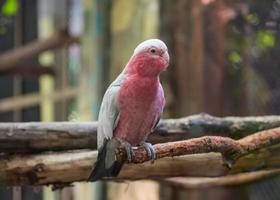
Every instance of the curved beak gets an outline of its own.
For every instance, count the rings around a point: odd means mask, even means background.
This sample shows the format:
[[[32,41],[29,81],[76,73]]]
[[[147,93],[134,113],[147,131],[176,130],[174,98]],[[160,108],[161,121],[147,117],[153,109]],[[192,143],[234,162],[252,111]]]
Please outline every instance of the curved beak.
[[[166,68],[168,66],[170,57],[169,56],[167,49],[166,51],[165,51],[161,54],[161,58],[162,56],[166,62]]]

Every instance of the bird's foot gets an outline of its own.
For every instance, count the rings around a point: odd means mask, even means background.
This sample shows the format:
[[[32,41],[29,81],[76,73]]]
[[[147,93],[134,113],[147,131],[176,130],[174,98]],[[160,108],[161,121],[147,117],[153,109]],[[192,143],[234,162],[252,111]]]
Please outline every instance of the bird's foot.
[[[151,156],[152,160],[153,161],[154,161],[158,158],[157,157],[156,153],[151,143],[145,142],[144,142],[140,145],[143,146],[145,148],[150,158]]]
[[[128,163],[129,162],[131,162],[133,157],[135,154],[133,150],[132,145],[128,142],[124,140],[122,140],[121,143],[122,145],[125,149],[127,156]]]

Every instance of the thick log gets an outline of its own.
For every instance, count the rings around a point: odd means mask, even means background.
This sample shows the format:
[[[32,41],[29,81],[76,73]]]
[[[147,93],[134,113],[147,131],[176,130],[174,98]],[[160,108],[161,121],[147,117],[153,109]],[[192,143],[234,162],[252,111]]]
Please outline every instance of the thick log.
[[[69,35],[68,31],[66,30],[61,30],[50,37],[46,39],[30,42],[30,43],[18,48],[4,53],[0,55],[0,70],[6,70],[14,67],[17,65],[21,64],[45,51],[48,50],[54,49],[64,45],[68,45],[79,42],[79,38]]]
[[[142,162],[149,159],[146,151],[141,148],[135,149],[135,157],[132,161],[135,163],[125,163],[119,175],[115,180],[129,179],[129,180],[150,178],[157,179],[169,176],[204,176],[213,177],[225,175],[229,173],[245,172],[258,169],[275,168],[280,168],[279,149],[280,128],[268,131],[257,133],[243,140],[236,140],[215,136],[210,136],[183,141],[166,143],[153,145],[160,159],[154,162]],[[96,159],[97,153],[96,151],[83,150],[85,151],[58,152],[46,153],[35,155],[2,155],[0,158],[0,182],[4,185],[31,185],[54,184],[62,184],[86,180]],[[271,153],[263,153],[263,148],[264,148]],[[255,138],[259,137],[259,141],[248,138]],[[254,141],[255,145],[247,144]],[[277,145],[271,146],[278,141]],[[232,161],[229,166],[229,160]],[[235,162],[238,157],[239,159]]]
[[[1,185],[9,186],[16,185],[35,185],[58,184],[66,184],[79,181],[84,181],[87,179],[97,155],[97,151],[88,151],[65,152],[36,155],[22,155],[4,156],[0,158],[0,179]],[[148,179],[163,180],[164,177],[180,176],[199,177],[219,177],[227,174],[232,171],[227,166],[221,154],[217,153],[207,153],[205,154],[196,154],[163,158],[158,160],[153,163],[149,162],[145,162],[140,164],[125,163],[118,177],[110,180],[129,180]],[[260,164],[254,166],[250,163],[251,159],[248,157],[244,157],[242,161],[242,170],[246,172],[255,168],[261,167],[265,169],[268,167],[261,164],[265,159],[262,157],[255,156],[255,161]],[[280,167],[280,160],[268,154],[266,156],[266,160],[275,159],[274,167]],[[219,184],[214,182],[211,184]]]
[[[0,123],[0,152],[10,152],[14,153],[19,152],[31,152],[46,151],[51,150],[53,151],[58,150],[81,149],[90,148],[95,149],[97,141],[96,140],[97,122],[57,122],[49,123],[32,122],[28,123]]]
[[[0,123],[0,148],[2,152],[29,152],[53,150],[51,151],[62,150],[85,149],[96,149],[96,138],[97,122],[56,122],[50,123],[33,122],[29,123]],[[236,139],[238,139],[258,131],[280,126],[280,116],[246,117],[230,117],[220,118],[211,116],[207,114],[201,114],[178,119],[171,119],[161,120],[161,121],[154,133],[149,136],[148,141],[154,144],[181,140],[208,135],[214,135],[227,136]]]
[[[96,161],[97,151],[75,151],[77,152],[55,153],[36,155],[16,155],[4,157],[1,158],[0,167],[0,182],[4,185],[35,185],[50,184],[69,183],[79,181],[85,181],[89,174],[93,164]],[[125,164],[118,178],[119,179],[140,179],[157,176],[167,176],[190,175],[194,175],[199,176],[203,175],[210,176],[219,176],[224,174],[227,172],[227,168],[223,164],[222,157],[218,154],[210,154],[192,155],[170,158],[166,158],[160,159],[153,164],[150,162],[139,164]],[[208,169],[211,164],[211,171],[200,166],[207,166]],[[183,170],[178,171],[179,168]]]
[[[209,135],[213,135],[226,136],[235,139],[239,139],[256,132],[277,127],[280,127],[280,117],[278,116],[239,117],[215,117],[205,113],[200,114],[177,119],[171,119],[163,120],[157,127],[159,131],[162,135],[171,136],[169,139],[175,138],[172,141],[180,140],[180,136],[185,139],[202,136]]]

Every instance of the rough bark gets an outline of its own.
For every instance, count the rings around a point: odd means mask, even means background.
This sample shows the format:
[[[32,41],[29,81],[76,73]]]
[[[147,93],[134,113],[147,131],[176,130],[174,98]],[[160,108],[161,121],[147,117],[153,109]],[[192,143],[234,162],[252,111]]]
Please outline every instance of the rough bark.
[[[96,149],[96,140],[97,122],[56,122],[50,123],[33,122],[29,123],[0,123],[0,148],[2,152],[23,152],[67,150],[82,149]],[[170,119],[162,120],[155,131],[149,136],[148,141],[154,144],[188,139],[190,138],[208,135],[215,135],[231,137],[231,138],[238,139],[255,132],[280,126],[280,116],[248,117],[229,117],[221,118],[215,117],[205,114],[201,114],[178,119]]]
[[[97,141],[96,140],[97,122],[57,122],[49,123],[33,122],[28,123],[0,123],[0,148],[1,152],[10,152],[14,153],[19,152],[52,151],[58,150],[81,149],[91,148],[95,150]]]
[[[171,141],[179,140],[182,135],[185,137],[184,139],[202,136],[209,135],[213,135],[226,136],[235,139],[239,139],[256,132],[272,128],[279,127],[280,123],[279,118],[276,116],[242,117],[216,117],[209,115],[205,113],[200,114],[178,119],[172,119],[164,120],[159,124],[158,128],[158,132],[162,135],[171,135],[175,139]]]
[[[53,35],[49,38],[42,40],[30,42],[30,43],[25,45],[21,47],[4,53],[0,55],[0,70],[6,70],[15,67],[15,66],[23,63],[31,58],[36,56],[44,51],[57,48],[64,45],[68,45],[79,42],[79,38],[69,35],[68,31],[64,30],[61,30]]]
[[[280,168],[280,163],[279,156],[280,128],[269,130],[257,133],[237,141],[227,138],[215,136],[209,136],[183,141],[166,143],[154,145],[156,151],[159,159],[153,163],[144,161],[149,159],[146,151],[141,148],[135,149],[135,156],[131,163],[125,163],[119,175],[116,180],[152,178],[157,179],[168,176],[208,176],[212,177],[225,175],[229,173],[245,172],[254,169],[263,168]],[[85,151],[73,151],[56,153],[56,152],[33,155],[2,155],[0,158],[0,182],[4,185],[28,185],[59,184],[70,183],[76,181],[84,181],[88,176],[97,155],[96,151],[83,150]],[[264,148],[272,153],[264,154],[261,150]],[[125,158],[124,153],[121,159]],[[123,152],[120,148],[119,152]],[[239,158],[237,162],[234,161]],[[253,158],[254,162],[251,162]]]
[[[217,136],[207,136],[181,141],[172,142],[157,144],[153,146],[158,158],[178,156],[182,155],[202,153],[217,152],[221,153],[227,161],[230,166],[231,162],[235,162],[240,157],[261,149],[280,143],[280,128],[275,128],[256,133],[239,140],[234,140],[230,138]],[[147,161],[151,159],[144,148],[138,148],[135,152],[132,161],[134,163],[141,163]],[[126,160],[125,150],[120,148],[117,152],[117,158],[120,160]]]

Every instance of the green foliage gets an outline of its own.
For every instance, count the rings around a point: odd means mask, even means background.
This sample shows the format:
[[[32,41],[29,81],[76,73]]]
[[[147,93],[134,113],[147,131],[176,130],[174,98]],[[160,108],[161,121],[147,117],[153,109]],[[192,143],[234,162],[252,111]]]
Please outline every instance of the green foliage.
[[[270,31],[265,31],[265,30],[263,31],[259,31],[257,34],[256,43],[258,48],[263,51],[266,51],[270,49],[275,46],[275,35],[274,33]]]
[[[232,51],[229,55],[229,61],[234,64],[240,64],[242,62],[242,58],[238,52],[236,51]]]
[[[250,24],[254,25],[258,25],[260,21],[258,15],[255,13],[250,13],[250,14],[246,16],[246,21]]]
[[[1,26],[0,24],[0,36],[6,33],[6,31],[7,31],[5,26]]]
[[[5,16],[11,16],[15,15],[18,9],[18,5],[17,0],[6,0],[6,1],[2,7],[1,10],[1,14]]]

